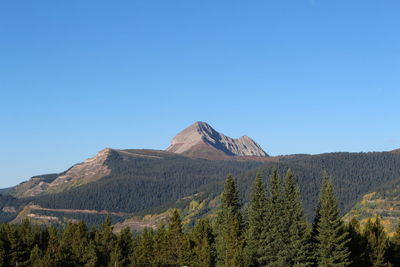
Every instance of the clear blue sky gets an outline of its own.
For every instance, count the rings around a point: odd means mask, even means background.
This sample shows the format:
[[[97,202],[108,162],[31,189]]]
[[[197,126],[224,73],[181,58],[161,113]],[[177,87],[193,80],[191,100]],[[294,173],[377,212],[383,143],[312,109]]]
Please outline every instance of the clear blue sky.
[[[165,149],[178,131],[198,120],[206,121],[216,129],[232,137],[238,137],[245,134],[255,139],[271,155],[299,153],[318,153],[338,151],[383,151],[400,147],[400,0],[335,0],[189,1],[160,0],[122,1],[77,0],[73,1],[1,1],[0,9],[0,188],[14,185],[34,175],[61,171],[93,155],[104,147]]]

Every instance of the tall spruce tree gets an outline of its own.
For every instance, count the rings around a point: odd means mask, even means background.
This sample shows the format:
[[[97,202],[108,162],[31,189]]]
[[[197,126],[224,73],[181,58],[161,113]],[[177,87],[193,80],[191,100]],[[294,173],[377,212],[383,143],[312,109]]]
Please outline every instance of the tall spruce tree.
[[[96,249],[98,253],[98,261],[99,265],[107,266],[110,261],[110,257],[115,245],[116,237],[114,233],[113,232],[113,227],[111,223],[110,217],[106,217],[106,218],[102,225],[101,226],[99,231],[96,231],[95,241],[96,245]]]
[[[155,233],[153,229],[145,228],[141,234],[136,237],[136,245],[134,250],[130,257],[130,261],[133,266],[156,266],[154,263],[157,256],[156,254]]]
[[[400,223],[399,223],[396,229],[396,231],[393,237],[391,238],[390,243],[390,259],[394,266],[400,266]]]
[[[133,237],[129,227],[124,227],[117,237],[116,242],[114,249],[111,254],[110,259],[110,265],[113,266],[130,266],[131,264],[129,256],[133,253]]]
[[[49,228],[49,239],[46,251],[43,257],[43,258],[42,262],[44,267],[60,266],[62,263],[62,255],[60,246],[59,241],[59,234],[56,228],[52,226],[50,227]]]
[[[266,194],[262,180],[262,176],[261,172],[258,172],[252,188],[251,199],[250,204],[248,210],[248,224],[246,234],[246,246],[245,250],[246,258],[246,265],[251,266],[261,266],[262,248],[263,244],[262,235],[263,231],[265,231],[265,227],[266,205]]]
[[[154,259],[153,257],[151,266],[163,266],[168,265],[170,257],[170,252],[169,245],[170,243],[168,237],[168,231],[166,227],[167,226],[163,224],[156,230],[154,240]]]
[[[77,223],[68,223],[64,230],[63,230],[60,242],[60,247],[63,258],[64,264],[73,266],[74,265],[83,265],[85,260],[84,254],[86,249],[88,245],[87,232],[87,228],[84,222]]]
[[[365,236],[361,234],[360,224],[356,218],[352,218],[352,220],[348,223],[347,227],[347,231],[349,234],[350,239],[349,246],[350,254],[351,266],[357,267],[358,266],[367,266],[366,253],[365,255],[366,247],[366,240]]]
[[[190,262],[189,266],[200,267],[206,267],[215,266],[216,253],[215,250],[215,237],[209,220],[202,218],[197,223],[192,230],[190,238],[193,243],[192,252],[192,258]]]
[[[349,259],[350,253],[348,249],[348,233],[344,230],[344,225],[340,218],[338,206],[333,187],[329,177],[326,174],[321,187],[320,198],[316,217],[319,218],[315,221],[313,233],[317,235],[313,238],[316,240],[315,249],[315,258],[318,266],[349,266],[351,262]]]
[[[298,186],[291,170],[289,169],[286,174],[284,181],[284,193],[283,204],[284,208],[283,225],[283,237],[285,245],[282,249],[283,251],[282,255],[285,257],[286,266],[310,266],[312,263],[309,240],[310,236],[310,230],[303,211],[300,190],[299,186]]]
[[[43,266],[42,263],[42,252],[39,247],[38,245],[35,245],[31,252],[30,256],[29,265],[30,266],[35,267],[39,267]],[[2,266],[1,264],[0,266]]]
[[[233,176],[229,175],[225,183],[223,192],[221,196],[221,210],[218,219],[218,226],[217,233],[218,231],[216,246],[218,254],[217,266],[244,266],[244,238],[242,217],[240,211],[239,195],[236,187],[236,183]]]
[[[267,201],[266,208],[267,206],[266,214],[264,218],[264,229],[261,236],[261,243],[262,243],[259,261],[261,265],[278,266],[286,266],[286,257],[284,249],[285,245],[283,237],[283,222],[284,210],[282,186],[282,182],[276,169],[274,169],[269,179]]]
[[[173,265],[180,266],[182,262],[182,244],[184,240],[184,234],[182,230],[182,222],[178,210],[174,209],[170,218],[169,221],[167,233],[166,232],[168,243],[168,264]]]
[[[388,265],[387,253],[388,247],[388,240],[386,234],[382,225],[379,217],[376,217],[372,222],[371,219],[368,220],[364,230],[364,235],[367,239],[366,252],[370,266],[377,267],[382,267]]]

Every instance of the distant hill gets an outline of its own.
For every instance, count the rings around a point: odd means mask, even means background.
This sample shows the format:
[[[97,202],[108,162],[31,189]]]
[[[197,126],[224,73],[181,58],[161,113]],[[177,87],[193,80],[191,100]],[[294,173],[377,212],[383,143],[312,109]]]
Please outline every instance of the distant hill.
[[[245,206],[249,199],[252,184],[257,171],[263,170],[265,181],[275,167],[282,176],[290,168],[294,172],[301,189],[305,210],[309,218],[313,217],[319,193],[319,188],[324,172],[328,172],[333,180],[340,207],[343,213],[347,212],[368,193],[377,192],[381,187],[397,181],[400,177],[400,153],[392,152],[358,153],[331,153],[316,155],[303,154],[272,157],[268,156],[257,143],[247,137],[234,139],[219,133],[206,123],[197,122],[180,133],[175,137],[167,151],[160,150],[130,149],[123,150],[106,148],[93,157],[74,165],[62,173],[56,174],[38,175],[14,187],[0,190],[0,221],[12,221],[17,222],[27,217],[37,222],[62,224],[69,221],[84,220],[90,224],[99,224],[107,215],[122,226],[125,221],[139,229],[140,227],[165,217],[164,212],[171,208],[181,208],[185,215],[185,222],[191,224],[196,217],[214,214],[226,175],[231,174],[237,177],[242,201]],[[153,214],[153,220],[142,220],[137,218],[147,214]]]
[[[247,136],[243,136],[239,138],[235,139],[218,132],[205,122],[197,122],[188,127],[174,137],[170,145],[167,149],[167,151],[192,157],[211,159],[225,159],[236,156],[243,157],[267,157],[268,155],[256,142]]]
[[[10,196],[0,197],[0,208],[7,220],[14,219],[18,212],[37,219],[48,217],[77,219],[82,218],[96,223],[107,214],[120,218],[116,222],[132,216],[161,213],[173,207],[186,209],[192,201],[203,203],[196,216],[210,212],[222,189],[225,178],[230,173],[237,177],[243,203],[248,201],[252,184],[257,170],[263,170],[266,181],[273,168],[277,168],[282,175],[290,167],[299,181],[306,211],[311,220],[318,197],[320,184],[325,170],[332,176],[342,211],[346,212],[367,193],[375,190],[381,185],[400,178],[400,155],[388,152],[374,153],[334,153],[281,159],[276,162],[267,162],[227,160],[215,160],[195,159],[165,151],[143,150],[110,150],[102,166],[109,170],[109,174],[96,180],[85,183],[77,182],[81,179],[67,179],[62,191],[46,191],[32,197],[14,198]],[[68,171],[55,178],[51,184],[60,177],[64,177]],[[28,204],[33,206],[23,209]]]
[[[43,208],[55,209],[86,210],[106,211],[102,213],[119,212],[132,214],[150,212],[160,212],[168,208],[179,199],[201,192],[217,192],[221,190],[223,181],[228,174],[239,175],[263,164],[256,161],[243,161],[229,160],[215,161],[190,158],[166,151],[148,150],[120,150],[108,149],[100,152],[94,157],[80,164],[75,165],[65,172],[54,176],[46,181],[42,176],[35,177],[17,186],[12,190],[10,195],[0,197],[0,209],[6,214],[0,214],[8,218],[15,217],[20,212],[24,212],[33,216],[35,212],[29,213],[34,210],[39,211],[36,207],[23,210],[26,205],[38,205]],[[48,210],[40,210],[41,215],[51,216]],[[39,184],[43,190],[37,190]],[[72,216],[72,211],[67,213]]]

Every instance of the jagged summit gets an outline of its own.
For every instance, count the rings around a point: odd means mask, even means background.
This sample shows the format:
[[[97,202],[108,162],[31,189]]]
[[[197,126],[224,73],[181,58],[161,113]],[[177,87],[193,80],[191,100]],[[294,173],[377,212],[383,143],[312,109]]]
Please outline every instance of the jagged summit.
[[[202,158],[224,158],[234,156],[247,156],[266,157],[268,156],[258,144],[248,136],[244,136],[235,139],[218,132],[205,122],[198,121],[185,129],[174,137],[170,145],[167,149],[167,151]]]

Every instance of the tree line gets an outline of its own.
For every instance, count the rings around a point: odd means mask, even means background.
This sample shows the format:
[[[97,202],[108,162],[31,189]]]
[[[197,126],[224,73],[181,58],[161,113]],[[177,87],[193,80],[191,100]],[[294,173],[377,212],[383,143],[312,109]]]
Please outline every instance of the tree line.
[[[333,186],[329,177],[325,175],[321,187],[314,220],[310,225],[305,217],[299,187],[290,169],[283,178],[279,178],[278,171],[274,170],[268,180],[268,185],[264,185],[261,173],[257,173],[252,189],[250,202],[245,208],[241,204],[236,179],[232,176],[227,177],[221,197],[220,209],[215,218],[201,218],[192,229],[185,229],[178,210],[174,209],[168,222],[157,229],[146,229],[140,233],[132,234],[128,227],[114,234],[110,219],[106,219],[100,227],[88,228],[84,222],[69,223],[63,228],[34,225],[25,219],[21,224],[0,224],[0,266],[164,266],[224,266],[228,267],[261,266],[400,266],[400,226],[394,236],[390,238],[386,235],[379,218],[371,219],[362,230],[356,219],[347,224],[342,221]]]

